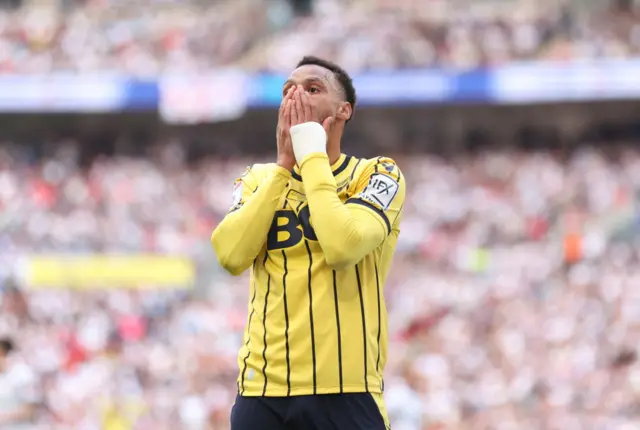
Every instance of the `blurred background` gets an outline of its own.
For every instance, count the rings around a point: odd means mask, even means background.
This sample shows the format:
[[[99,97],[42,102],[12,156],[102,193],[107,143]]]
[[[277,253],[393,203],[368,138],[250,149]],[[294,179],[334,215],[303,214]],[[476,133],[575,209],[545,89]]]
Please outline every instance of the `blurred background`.
[[[228,277],[218,266],[209,243],[210,233],[230,207],[233,180],[253,161],[274,161],[276,113],[284,78],[303,54],[314,54],[339,62],[353,74],[361,103],[344,141],[344,150],[358,156],[390,155],[400,164],[409,184],[400,241],[386,290],[391,336],[385,395],[394,430],[627,430],[640,428],[640,367],[636,352],[640,339],[640,212],[640,3],[628,0],[2,0],[0,15],[0,338],[12,338],[16,350],[0,347],[0,429],[211,430],[228,428],[228,415],[235,396],[236,358],[247,313],[247,277]]]

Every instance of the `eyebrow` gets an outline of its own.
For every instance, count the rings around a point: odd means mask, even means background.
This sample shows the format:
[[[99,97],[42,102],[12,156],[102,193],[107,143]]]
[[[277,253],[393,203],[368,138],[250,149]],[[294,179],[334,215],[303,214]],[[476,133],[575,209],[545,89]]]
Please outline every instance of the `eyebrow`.
[[[324,85],[326,87],[329,83],[328,79],[320,77],[309,77],[304,80],[304,83],[320,83]],[[283,85],[283,89],[290,85],[296,84],[295,83],[291,78],[287,79]]]

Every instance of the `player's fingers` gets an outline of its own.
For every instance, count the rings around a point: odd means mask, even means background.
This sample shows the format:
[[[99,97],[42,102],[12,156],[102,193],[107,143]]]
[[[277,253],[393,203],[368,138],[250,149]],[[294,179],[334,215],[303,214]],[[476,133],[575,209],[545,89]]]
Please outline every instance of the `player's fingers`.
[[[319,117],[315,104],[313,102],[312,98],[310,94],[308,94],[309,102],[311,113],[310,121],[320,122],[321,120]]]
[[[297,118],[298,122],[296,122],[296,124],[305,122],[305,115],[302,98],[305,92],[303,88],[299,87],[296,91],[294,99],[295,101],[295,108],[297,112]]]
[[[298,91],[296,91],[292,98],[291,115],[291,125],[296,125],[300,123],[301,118],[300,99],[300,95]]]
[[[304,109],[305,117],[305,122],[315,121],[316,119],[313,114],[313,107],[311,102],[311,98],[308,92],[305,91],[302,96],[302,100]]]
[[[335,122],[335,118],[331,117],[327,117],[322,123],[323,127],[328,135],[330,135],[332,131]]]
[[[281,103],[279,109],[280,112],[282,112],[286,105],[286,102],[288,98],[290,90],[289,89],[282,98]]]
[[[279,120],[283,120],[284,118],[284,112],[287,105],[287,101],[291,99],[291,96],[295,87],[291,86],[287,91],[282,99],[281,104],[279,110]]]
[[[293,104],[293,100],[289,99],[290,100],[287,100],[284,106],[284,113],[283,115],[284,125],[291,124],[291,107]]]
[[[280,107],[278,114],[278,127],[281,127],[285,120],[285,117],[286,103]]]
[[[286,101],[290,99],[293,95],[297,87],[293,86],[289,88],[285,94],[282,101],[282,104],[283,108],[286,104]]]
[[[290,99],[286,102],[284,118],[284,129],[287,133],[292,123],[292,117],[293,113],[292,111],[293,101],[294,100]]]
[[[297,119],[298,112],[296,108],[296,100],[298,95],[297,90],[292,94],[291,101],[291,115],[290,119],[291,121],[291,125],[293,125],[297,124],[298,117]]]

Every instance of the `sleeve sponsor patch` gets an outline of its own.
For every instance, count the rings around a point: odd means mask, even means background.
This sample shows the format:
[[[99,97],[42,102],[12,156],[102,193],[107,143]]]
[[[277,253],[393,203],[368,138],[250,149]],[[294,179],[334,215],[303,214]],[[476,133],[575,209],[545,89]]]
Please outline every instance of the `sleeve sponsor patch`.
[[[362,192],[358,194],[358,198],[359,198],[381,208],[386,211],[390,206],[394,199],[399,189],[399,184],[394,179],[387,175],[378,173],[373,173],[370,178],[368,185]]]
[[[232,208],[233,208],[237,207],[240,203],[242,199],[243,193],[243,185],[241,181],[238,181],[235,185],[233,191],[233,195]]]

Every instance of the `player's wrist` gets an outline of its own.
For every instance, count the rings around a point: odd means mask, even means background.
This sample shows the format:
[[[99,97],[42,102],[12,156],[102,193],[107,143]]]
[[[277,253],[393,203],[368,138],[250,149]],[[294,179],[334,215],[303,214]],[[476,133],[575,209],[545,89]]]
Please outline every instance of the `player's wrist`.
[[[284,177],[288,179],[292,176],[292,173],[293,167],[288,168],[290,167],[283,166],[278,163],[277,162],[275,170],[273,171],[276,176],[279,176]]]
[[[291,127],[290,132],[294,156],[298,163],[302,162],[309,154],[316,153],[326,153],[327,135],[325,130],[322,125],[316,122],[305,122]]]
[[[278,159],[276,163],[277,166],[288,171],[292,171],[295,166],[295,160],[282,159]]]

